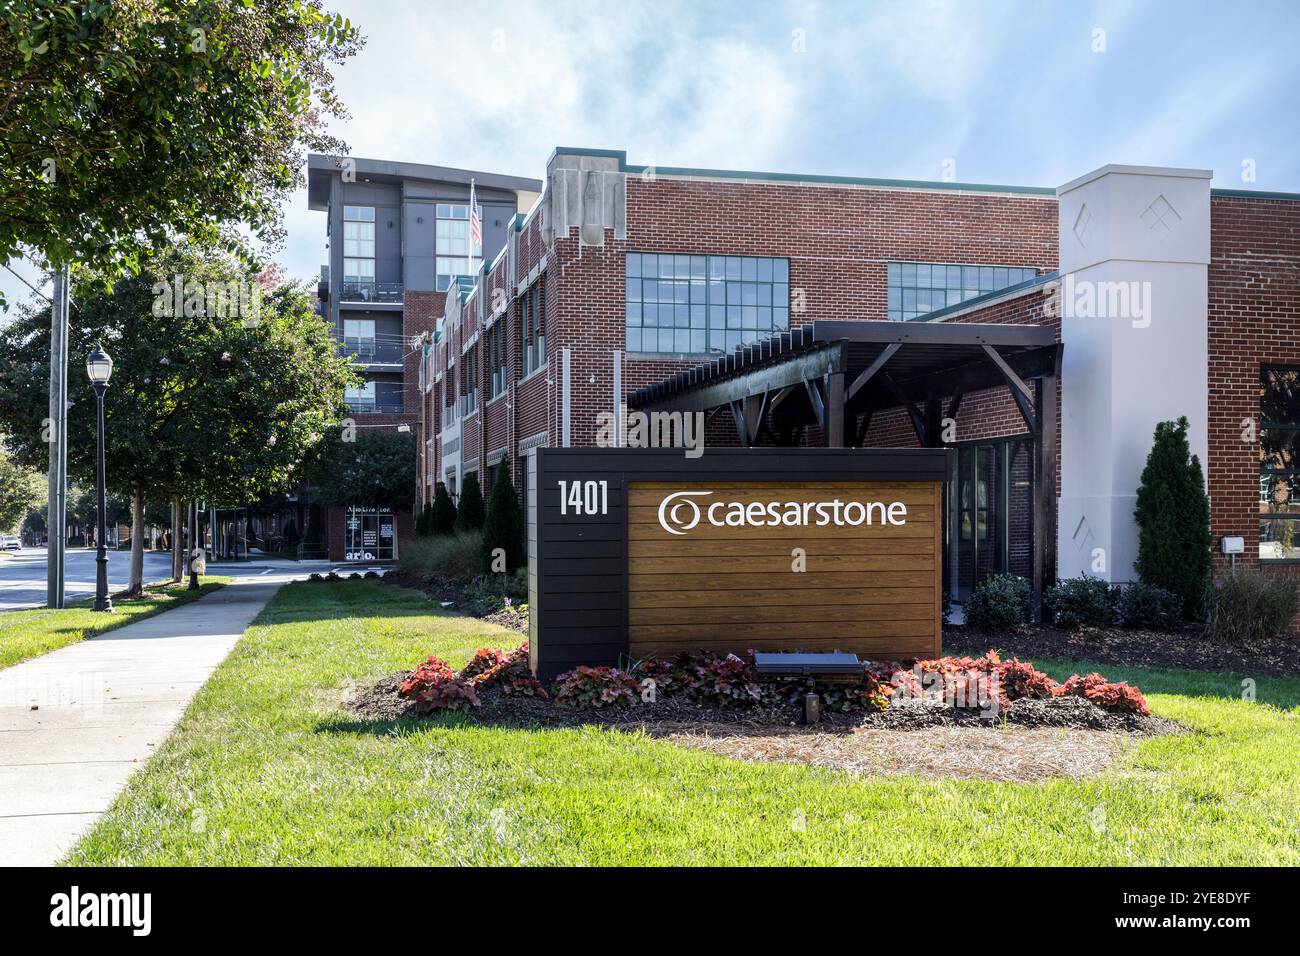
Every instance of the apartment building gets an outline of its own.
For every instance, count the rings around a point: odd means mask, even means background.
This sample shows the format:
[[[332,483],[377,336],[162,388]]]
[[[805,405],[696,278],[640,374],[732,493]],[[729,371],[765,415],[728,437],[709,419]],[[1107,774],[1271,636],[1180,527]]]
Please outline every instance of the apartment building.
[[[433,340],[448,294],[462,277],[477,274],[485,257],[494,258],[504,246],[519,210],[533,206],[543,186],[538,180],[463,169],[360,158],[311,155],[308,164],[308,208],[327,213],[327,261],[322,270],[317,294],[322,314],[330,321],[341,350],[353,358],[364,381],[345,395],[356,429],[403,429],[418,434],[421,427],[420,359],[425,343]],[[383,561],[397,558],[400,541],[411,534],[412,512],[377,501],[369,505],[327,509],[324,518],[329,559],[337,561]],[[471,240],[469,206],[471,182],[482,225],[480,242]],[[410,478],[417,480],[414,459]]]

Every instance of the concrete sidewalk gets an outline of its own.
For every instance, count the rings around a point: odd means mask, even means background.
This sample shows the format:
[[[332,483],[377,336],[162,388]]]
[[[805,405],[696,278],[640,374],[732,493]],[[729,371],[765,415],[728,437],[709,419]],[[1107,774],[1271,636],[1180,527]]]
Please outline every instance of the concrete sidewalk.
[[[281,573],[239,580],[195,602],[0,671],[0,866],[55,864],[110,805],[134,771],[144,763],[177,723],[191,699],[282,584],[300,575]]]

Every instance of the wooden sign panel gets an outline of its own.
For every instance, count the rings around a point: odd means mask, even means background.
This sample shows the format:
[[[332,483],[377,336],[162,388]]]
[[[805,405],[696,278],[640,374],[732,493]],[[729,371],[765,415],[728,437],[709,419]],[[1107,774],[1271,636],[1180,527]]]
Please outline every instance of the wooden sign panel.
[[[629,647],[632,658],[703,648],[740,653],[749,650],[850,651],[866,657],[931,656],[937,651],[941,573],[939,533],[940,487],[937,483],[813,482],[794,483],[634,482],[628,487]],[[694,525],[685,531],[673,519],[674,513]]]
[[[939,656],[941,636],[941,506],[949,452],[941,449],[717,449],[693,460],[674,449],[539,449],[526,468],[529,540],[530,638],[534,670],[545,680],[578,664],[623,665],[640,657],[694,650],[847,651],[872,659]]]

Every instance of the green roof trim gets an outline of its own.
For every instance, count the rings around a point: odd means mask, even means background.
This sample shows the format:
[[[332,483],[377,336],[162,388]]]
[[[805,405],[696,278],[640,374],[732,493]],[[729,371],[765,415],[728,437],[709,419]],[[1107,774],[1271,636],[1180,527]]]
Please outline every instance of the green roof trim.
[[[1211,197],[1218,197],[1241,198],[1260,200],[1275,200],[1300,202],[1300,193],[1295,193],[1251,190],[1243,189],[1229,189],[1211,188]]]
[[[883,188],[1000,193],[1056,196],[1055,187],[1016,186],[972,183],[945,182],[840,176],[660,166],[628,165],[625,151],[566,147],[556,147],[551,154],[551,161],[559,154],[567,154],[618,159],[620,171],[638,175],[652,169],[657,173],[667,176],[715,178],[787,183],[862,186]]]

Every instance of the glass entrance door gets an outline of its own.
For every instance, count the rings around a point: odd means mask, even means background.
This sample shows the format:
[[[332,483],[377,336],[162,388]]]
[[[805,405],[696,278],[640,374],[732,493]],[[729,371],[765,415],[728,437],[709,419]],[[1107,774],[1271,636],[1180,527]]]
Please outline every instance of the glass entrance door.
[[[1028,578],[1032,573],[1033,441],[1028,436],[959,445],[947,500],[945,584],[954,600],[965,601],[974,587],[993,574],[1011,572]]]
[[[369,508],[350,507],[347,511],[345,529],[345,548],[344,561],[364,561],[391,560],[396,557],[394,522],[391,507]]]

